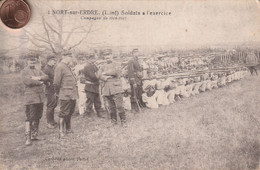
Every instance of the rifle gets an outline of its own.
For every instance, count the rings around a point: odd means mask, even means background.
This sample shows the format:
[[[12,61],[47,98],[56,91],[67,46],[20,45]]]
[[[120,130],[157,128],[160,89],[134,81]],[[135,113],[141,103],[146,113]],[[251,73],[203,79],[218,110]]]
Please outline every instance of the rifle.
[[[136,95],[136,87],[133,86],[134,98],[135,101],[138,107],[138,110],[141,111],[140,103],[139,102]]]
[[[205,70],[197,70],[185,72],[175,73],[166,75],[162,75],[159,77],[144,78],[141,80],[143,80],[164,79],[171,77],[178,79],[179,78],[190,78],[199,76],[203,74],[212,72],[215,73],[221,73],[231,71],[229,70],[245,67],[241,65],[237,65],[239,66],[228,67],[224,67],[216,68]]]

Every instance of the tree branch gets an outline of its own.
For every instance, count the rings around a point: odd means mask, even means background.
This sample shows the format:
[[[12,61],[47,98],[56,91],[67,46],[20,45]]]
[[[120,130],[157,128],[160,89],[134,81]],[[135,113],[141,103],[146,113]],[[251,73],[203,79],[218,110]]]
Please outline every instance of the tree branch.
[[[37,35],[33,34],[28,31],[24,29],[25,33],[29,34],[31,37],[39,41],[49,44],[49,42],[46,39],[43,39],[44,38],[40,39],[41,38],[41,36],[39,36],[38,34]],[[40,38],[37,38],[40,37]],[[27,37],[28,37],[28,36]],[[37,36],[38,36],[38,37]]]
[[[89,28],[89,29],[84,37],[77,43],[68,48],[68,50],[70,50],[81,44],[88,36],[91,31],[92,26],[92,22]]]
[[[65,47],[68,43],[69,40],[71,36],[74,32],[75,31],[78,29],[83,28],[86,26],[90,25],[88,23],[87,25],[79,26],[72,29],[71,32],[70,31],[64,42],[62,45],[62,47]],[[92,27],[92,23],[91,26],[89,27]]]
[[[44,45],[40,45],[35,42],[33,40],[30,42],[34,45],[39,48],[43,48],[46,49],[51,50],[51,49]]]
[[[60,36],[60,33],[52,27],[49,23],[45,22],[48,27],[59,36]]]
[[[58,54],[57,53],[52,44],[50,38],[49,32],[45,24],[45,20],[43,16],[42,15],[42,20],[44,28],[46,32],[49,43],[50,46],[54,54]]]

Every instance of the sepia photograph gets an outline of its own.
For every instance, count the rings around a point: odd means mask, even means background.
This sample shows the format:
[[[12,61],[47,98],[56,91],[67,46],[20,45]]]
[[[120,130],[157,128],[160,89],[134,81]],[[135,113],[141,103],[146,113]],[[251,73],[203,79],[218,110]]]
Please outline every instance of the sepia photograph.
[[[0,162],[0,170],[46,170],[50,169],[109,170],[171,170],[260,170],[260,75],[260,0],[130,0],[126,1],[114,0],[0,0]]]

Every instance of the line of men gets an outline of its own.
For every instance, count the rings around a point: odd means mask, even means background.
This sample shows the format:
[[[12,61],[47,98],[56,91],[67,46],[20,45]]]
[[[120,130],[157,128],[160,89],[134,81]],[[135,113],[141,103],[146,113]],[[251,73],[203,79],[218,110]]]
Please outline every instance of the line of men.
[[[69,133],[73,133],[71,126],[71,117],[74,112],[78,95],[77,78],[72,70],[73,66],[74,66],[72,52],[64,51],[61,60],[56,66],[56,56],[49,56],[47,59],[47,65],[41,70],[36,67],[38,60],[34,55],[27,58],[27,62],[28,66],[21,73],[23,82],[25,86],[25,97],[26,117],[25,126],[26,146],[30,146],[34,140],[38,140],[39,139],[38,135],[40,120],[43,114],[44,91],[47,99],[46,106],[46,111],[47,127],[52,129],[59,126],[59,138],[63,138]],[[98,69],[94,61],[94,58],[90,58],[81,71],[85,77],[84,81],[86,96],[87,97],[85,115],[90,115],[93,111],[93,105],[98,117],[103,117],[100,97],[102,96],[107,104],[107,110],[110,114],[112,125],[117,125],[117,113],[119,116],[122,127],[127,127],[126,122],[126,114],[123,105],[123,90],[120,78],[121,76],[121,68],[119,64],[113,60],[114,58],[111,49],[106,49],[103,54],[106,62]],[[142,100],[142,91],[141,68],[138,61],[138,57],[139,53],[138,49],[133,49],[132,54],[133,58],[128,63],[128,76],[131,89],[131,106],[133,111],[140,111],[140,107],[144,107]],[[59,101],[60,106],[59,119],[58,124],[54,119],[54,111]],[[101,95],[98,87],[101,86]]]

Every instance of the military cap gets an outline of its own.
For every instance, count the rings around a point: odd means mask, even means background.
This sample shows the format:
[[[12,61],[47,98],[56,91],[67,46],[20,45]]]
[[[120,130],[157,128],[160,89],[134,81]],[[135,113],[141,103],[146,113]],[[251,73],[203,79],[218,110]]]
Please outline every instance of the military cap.
[[[106,49],[103,51],[103,55],[106,56],[112,54],[112,49]]]
[[[49,55],[51,56],[47,56],[47,61],[49,61],[53,59],[56,60],[55,56],[53,55]]]
[[[139,50],[140,49],[136,48],[132,50],[132,53],[137,52],[139,52]]]
[[[34,61],[38,60],[39,57],[35,55],[30,55],[25,57],[27,60]]]
[[[60,54],[63,56],[73,57],[72,56],[72,52],[69,51],[65,51]]]
[[[95,58],[95,54],[94,53],[90,53],[88,56],[88,58],[92,59]]]

